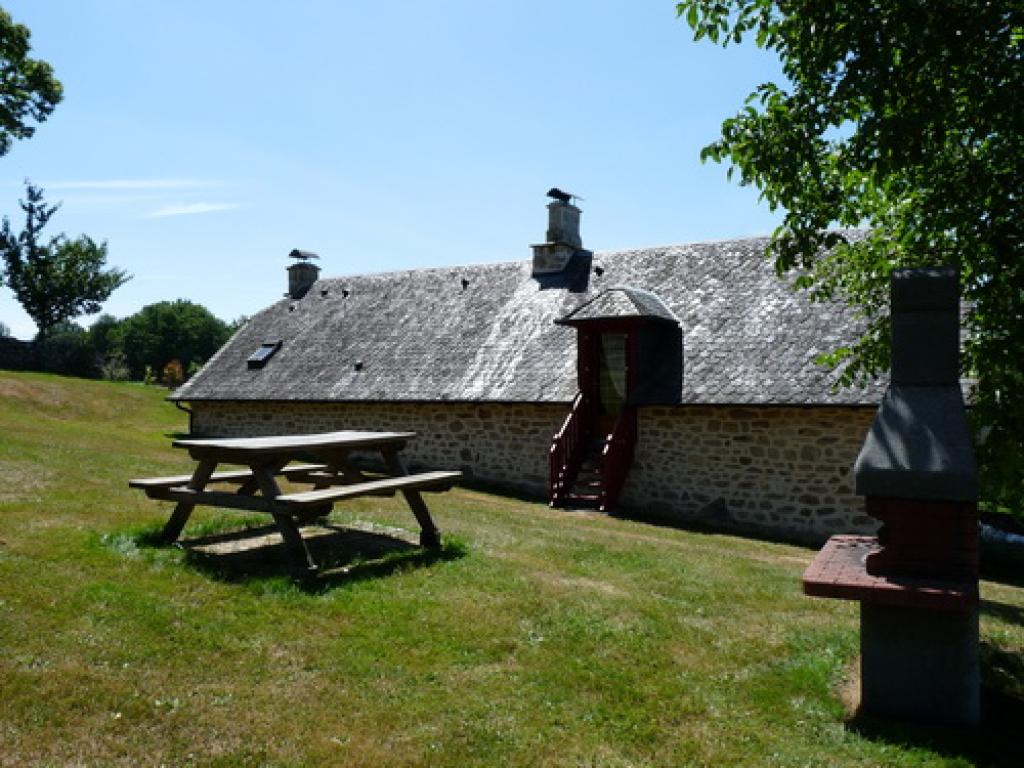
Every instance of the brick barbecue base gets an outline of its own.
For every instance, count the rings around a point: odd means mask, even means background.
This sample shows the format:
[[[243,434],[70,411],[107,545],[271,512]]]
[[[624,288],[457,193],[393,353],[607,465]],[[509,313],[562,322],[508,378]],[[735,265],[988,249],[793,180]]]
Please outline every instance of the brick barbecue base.
[[[978,603],[977,580],[959,580],[898,575],[872,575],[867,572],[865,563],[867,555],[879,551],[880,547],[875,537],[851,535],[840,535],[831,537],[806,570],[803,577],[804,593],[811,596],[855,600],[881,605],[966,611],[974,610]]]
[[[881,550],[876,537],[842,535],[832,537],[806,570],[802,579],[805,595],[854,600],[861,602],[861,710],[872,715],[968,726],[979,722],[978,607],[977,580],[959,580],[893,575],[870,575],[866,569],[867,556]]]
[[[980,672],[978,654],[978,609],[949,611],[877,604],[861,601],[861,710],[875,716],[903,718],[925,722],[958,725],[974,725],[980,721]]]

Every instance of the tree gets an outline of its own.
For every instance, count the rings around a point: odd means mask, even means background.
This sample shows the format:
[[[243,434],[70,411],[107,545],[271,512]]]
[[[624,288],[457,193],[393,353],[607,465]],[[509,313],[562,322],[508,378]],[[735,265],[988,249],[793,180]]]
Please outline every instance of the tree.
[[[720,138],[702,150],[702,159],[730,162],[729,175],[738,170],[741,184],[754,184],[771,208],[786,211],[769,247],[780,275],[795,270],[794,284],[820,300],[840,298],[859,308],[867,322],[867,333],[855,344],[823,356],[822,362],[839,368],[843,385],[863,382],[886,370],[889,362],[888,282],[894,268],[940,264],[958,268],[965,315],[964,374],[975,379],[971,413],[976,430],[983,495],[988,501],[1019,506],[1024,502],[1024,376],[1021,369],[1024,329],[1024,100],[1024,7],[1023,1],[915,0],[837,3],[826,0],[687,0],[676,5],[696,36],[726,46],[753,35],[758,46],[779,54],[788,83],[759,85],[738,114],[724,121]],[[828,227],[865,227],[862,237],[850,237]]]
[[[25,26],[15,23],[7,12],[0,8],[0,157],[8,152],[14,140],[31,137],[36,129],[28,124],[29,120],[44,122],[62,98],[62,85],[55,78],[51,67],[48,63],[28,57],[30,32]]]
[[[44,354],[41,362],[44,369],[51,372],[82,377],[95,377],[99,371],[96,356],[90,341],[88,332],[80,326],[70,321],[62,321],[51,328],[45,344]]]
[[[224,344],[229,335],[228,326],[202,306],[185,300],[177,300],[172,302],[166,301],[149,305],[122,321],[120,332],[121,341],[133,379],[142,378],[147,367],[156,372],[163,372],[171,361],[177,361],[179,370],[187,370],[195,363],[202,364]]]
[[[99,360],[105,360],[111,355],[122,351],[121,335],[122,331],[122,322],[111,314],[105,313],[97,318],[90,327],[88,331],[90,342]]]
[[[239,315],[239,316],[227,324],[230,333],[233,334],[242,328],[250,319],[248,315]]]
[[[131,277],[121,269],[104,270],[107,252],[106,242],[99,244],[83,234],[70,241],[63,233],[54,237],[46,245],[40,241],[41,232],[60,205],[47,206],[43,200],[43,190],[27,182],[26,199],[19,203],[26,216],[25,228],[17,235],[12,231],[8,218],[4,217],[0,235],[0,253],[3,257],[7,284],[15,293],[26,312],[36,322],[40,339],[46,341],[53,326],[81,315],[98,312],[111,293]]]

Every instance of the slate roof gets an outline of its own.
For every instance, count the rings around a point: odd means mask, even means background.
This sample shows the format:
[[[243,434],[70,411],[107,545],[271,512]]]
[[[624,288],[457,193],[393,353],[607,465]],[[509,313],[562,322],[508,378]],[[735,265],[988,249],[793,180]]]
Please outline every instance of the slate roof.
[[[832,375],[812,361],[816,355],[855,339],[860,328],[848,308],[810,303],[776,277],[772,264],[764,258],[766,237],[690,245],[595,253],[586,286],[559,287],[531,278],[531,260],[319,279],[302,300],[283,299],[256,315],[187,383],[170,397],[174,400],[570,402],[576,393],[576,329],[554,323],[609,287],[626,285],[655,293],[682,325],[683,348],[682,404],[796,404],[801,405],[878,404],[883,388],[831,391]],[[278,340],[284,344],[262,369],[248,369],[246,359],[264,342]]]
[[[601,292],[556,322],[569,325],[574,325],[586,321],[631,318],[656,318],[678,324],[678,319],[659,297],[653,292],[627,286],[614,286]]]

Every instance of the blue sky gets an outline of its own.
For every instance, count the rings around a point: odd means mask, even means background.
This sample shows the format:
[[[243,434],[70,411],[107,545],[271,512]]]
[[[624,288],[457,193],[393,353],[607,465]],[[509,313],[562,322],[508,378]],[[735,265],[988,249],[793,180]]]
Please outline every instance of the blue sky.
[[[108,262],[135,275],[103,308],[121,318],[152,302],[186,297],[227,320],[256,311],[283,295],[288,252],[295,247],[318,252],[326,275],[525,259],[531,244],[544,239],[546,190],[555,185],[583,196],[583,243],[594,251],[710,240],[771,232],[779,217],[757,201],[756,192],[725,180],[725,167],[700,163],[699,152],[758,83],[780,77],[777,61],[750,46],[724,50],[693,40],[670,0],[557,0],[392,2],[218,0],[2,0],[3,8],[32,31],[33,54],[50,62],[65,87],[65,99],[33,136],[0,159],[0,209],[19,229],[23,178],[39,184],[62,209],[51,221],[51,231],[108,240]],[[25,339],[36,331],[7,288],[0,289],[0,320]]]

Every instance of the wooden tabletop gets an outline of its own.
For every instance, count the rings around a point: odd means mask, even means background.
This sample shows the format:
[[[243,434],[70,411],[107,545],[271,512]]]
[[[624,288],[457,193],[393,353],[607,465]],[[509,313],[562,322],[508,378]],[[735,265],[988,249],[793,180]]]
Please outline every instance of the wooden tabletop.
[[[387,432],[351,431],[345,430],[325,433],[233,438],[201,438],[176,440],[171,443],[174,447],[203,452],[229,451],[233,453],[258,454],[272,454],[291,451],[311,450],[329,448],[371,448],[403,443],[416,437],[415,432]]]

